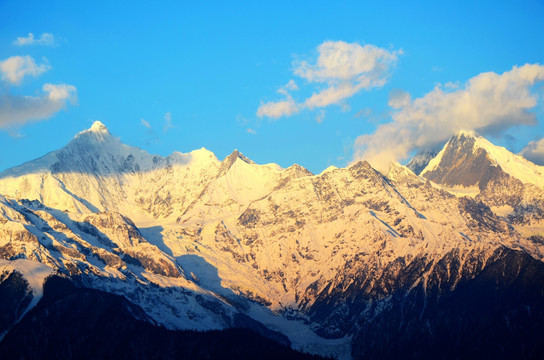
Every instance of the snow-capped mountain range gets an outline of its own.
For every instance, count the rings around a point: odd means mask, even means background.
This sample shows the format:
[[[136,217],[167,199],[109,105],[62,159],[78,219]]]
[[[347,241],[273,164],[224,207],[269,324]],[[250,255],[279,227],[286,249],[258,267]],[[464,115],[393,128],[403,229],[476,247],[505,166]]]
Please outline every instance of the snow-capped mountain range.
[[[52,273],[72,280],[77,287],[94,289],[121,296],[142,309],[149,322],[172,330],[246,328],[301,351],[338,358],[393,357],[412,348],[412,357],[431,357],[436,349],[470,343],[470,337],[493,326],[498,339],[508,332],[513,345],[504,347],[494,355],[510,355],[522,348],[529,355],[542,350],[525,329],[510,325],[516,321],[542,328],[544,279],[544,169],[471,132],[462,132],[452,138],[436,156],[418,163],[419,175],[401,164],[392,164],[389,174],[382,174],[363,161],[342,169],[330,168],[316,176],[297,164],[285,169],[275,164],[258,165],[236,150],[222,161],[206,149],[160,157],[121,143],[98,121],[90,129],[80,132],[64,148],[0,173],[0,281],[16,270],[29,282],[30,299],[0,330],[5,337],[38,302],[44,277]],[[480,289],[501,282],[487,293],[478,293],[470,302],[466,298],[468,289]],[[476,307],[489,302],[489,297],[507,299],[477,312]],[[418,343],[427,345],[428,353],[416,347]],[[517,298],[508,297],[515,284]],[[532,311],[529,321],[522,311]],[[479,320],[474,314],[491,317]]]

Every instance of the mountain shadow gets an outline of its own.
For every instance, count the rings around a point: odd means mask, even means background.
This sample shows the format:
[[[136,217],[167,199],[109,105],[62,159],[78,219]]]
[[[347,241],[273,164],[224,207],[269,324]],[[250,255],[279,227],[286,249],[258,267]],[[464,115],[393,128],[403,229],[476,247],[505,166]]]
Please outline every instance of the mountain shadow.
[[[150,243],[156,246],[163,252],[168,255],[173,256],[172,250],[164,243],[162,232],[165,229],[161,226],[153,226],[149,227],[139,227],[138,229],[144,238]]]
[[[4,359],[197,359],[320,359],[320,357],[300,353],[249,330],[239,328],[216,331],[199,332],[195,331],[173,331],[154,325],[142,309],[130,302],[124,297],[86,288],[77,288],[67,279],[54,276],[49,278],[44,285],[44,296],[35,308],[30,311],[6,336],[0,344],[0,353]]]
[[[243,328],[248,329],[285,346],[290,346],[291,343],[288,337],[276,331],[271,330],[263,324],[247,315],[250,305],[250,300],[242,296],[235,293],[230,289],[222,286],[222,279],[219,277],[217,268],[206,261],[203,257],[192,254],[187,254],[176,258],[177,262],[183,269],[187,277],[191,279],[202,288],[213,292],[226,303],[234,307],[237,311],[229,321],[231,326],[235,328]],[[213,312],[219,312],[222,310],[216,304],[203,296],[197,295],[196,300],[202,306]]]
[[[408,292],[402,291],[390,297],[387,309],[373,318],[359,318],[360,327],[353,338],[352,354],[354,359],[485,359],[544,359],[544,343],[541,338],[544,333],[544,264],[521,252],[503,248],[493,255],[481,272],[472,277],[461,278],[457,287],[447,281],[430,282],[425,289],[422,285]],[[447,272],[447,264],[439,262],[436,267],[437,274],[436,279],[440,279],[439,273]]]

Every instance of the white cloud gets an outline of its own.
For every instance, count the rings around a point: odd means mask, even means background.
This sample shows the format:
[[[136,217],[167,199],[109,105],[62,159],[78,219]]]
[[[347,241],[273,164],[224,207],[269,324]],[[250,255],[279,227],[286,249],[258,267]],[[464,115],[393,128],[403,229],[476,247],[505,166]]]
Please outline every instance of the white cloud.
[[[77,92],[75,87],[71,85],[61,84],[46,84],[41,88],[46,94],[37,97],[29,96],[16,96],[8,94],[4,94],[0,95],[0,129],[8,128],[12,126],[19,125],[32,121],[42,120],[48,118],[65,107],[67,103],[77,103]]]
[[[283,116],[290,116],[300,111],[300,106],[296,104],[292,97],[288,96],[286,100],[281,101],[277,102],[273,102],[261,103],[261,104],[257,111],[257,117],[269,117],[275,119],[279,118]]]
[[[163,131],[165,132],[169,129],[174,127],[172,124],[172,120],[171,113],[169,112],[167,112],[164,117],[165,121],[165,126],[164,124]]]
[[[76,93],[76,89],[73,85],[59,84],[56,85],[52,84],[46,84],[41,88],[50,95],[47,97],[53,102],[62,102],[68,99],[73,102],[76,99],[72,96]]]
[[[294,74],[304,79],[310,84],[327,84],[324,88],[318,89],[308,98],[300,103],[296,103],[291,97],[288,90],[299,90],[293,79],[285,86],[277,91],[287,97],[282,101],[262,103],[257,112],[258,117],[265,116],[275,118],[292,115],[304,109],[323,108],[333,104],[344,105],[344,101],[362,90],[383,86],[386,82],[390,68],[394,66],[398,60],[398,56],[403,51],[391,51],[371,45],[362,46],[356,43],[347,43],[343,41],[326,41],[317,48],[319,54],[314,64],[307,61],[294,61]]]
[[[39,38],[35,38],[34,33],[30,33],[25,37],[19,37],[12,43],[18,46],[30,45],[34,45],[53,46],[56,44],[53,34],[49,33],[42,33]]]
[[[247,133],[254,135],[258,134],[257,133],[257,131],[251,128],[248,128],[246,129]]]
[[[531,141],[519,154],[526,158],[526,159],[535,163],[539,165],[544,165],[544,138],[536,141]]]
[[[0,62],[0,70],[3,80],[15,85],[19,85],[25,76],[32,76],[36,77],[45,72],[51,68],[48,64],[42,64],[38,65],[32,57],[28,55],[24,56],[14,56],[10,57],[5,60]]]
[[[390,51],[371,45],[366,45],[362,46],[356,43],[347,43],[343,41],[326,41],[318,47],[319,55],[316,64],[312,65],[306,61],[302,61],[295,63],[295,74],[311,82],[352,81],[365,83],[367,87],[371,87],[376,80],[380,85],[383,77],[390,66],[398,61],[398,52],[394,51]]]
[[[261,103],[257,111],[257,116],[262,118],[264,116],[275,119],[279,118],[283,116],[290,116],[300,111],[302,107],[300,105],[296,104],[289,92],[289,90],[294,91],[298,90],[298,87],[294,80],[291,79],[288,83],[277,90],[278,93],[284,95],[285,99],[280,101],[272,101],[264,103]]]
[[[386,82],[389,69],[397,62],[400,51],[390,51],[371,45],[362,46],[356,43],[347,43],[343,41],[326,41],[318,47],[319,55],[316,64],[312,65],[305,61],[295,63],[295,74],[307,80],[311,83],[326,83],[328,87],[314,94],[304,102],[309,109],[317,107],[325,107],[332,104],[338,104],[362,90],[383,86]]]
[[[534,124],[537,118],[530,111],[537,103],[537,97],[532,91],[532,87],[535,83],[544,81],[544,66],[537,64],[527,64],[520,67],[515,66],[509,71],[499,74],[492,72],[482,73],[470,79],[462,86],[436,86],[433,90],[422,97],[406,103],[392,114],[392,122],[379,126],[374,134],[360,136],[356,139],[354,149],[354,160],[364,159],[370,161],[373,166],[382,171],[386,171],[392,160],[402,160],[407,158],[412,150],[433,147],[463,129],[471,129],[483,134],[499,134],[513,126]]]

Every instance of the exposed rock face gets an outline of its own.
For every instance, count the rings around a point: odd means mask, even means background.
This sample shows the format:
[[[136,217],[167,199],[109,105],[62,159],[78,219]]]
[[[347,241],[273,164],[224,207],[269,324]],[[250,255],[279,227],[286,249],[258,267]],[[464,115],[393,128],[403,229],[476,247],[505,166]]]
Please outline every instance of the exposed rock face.
[[[427,168],[421,173],[424,177],[436,183],[451,186],[476,186],[481,189],[484,189],[489,181],[498,175],[501,171],[500,167],[493,163],[486,150],[476,146],[476,140],[474,136],[463,133],[452,138],[441,152],[441,160],[436,168]]]
[[[485,324],[492,324],[491,338],[501,341],[510,333],[514,343],[493,354],[503,358],[522,348],[525,355],[539,354],[538,340],[520,328],[540,329],[542,314],[544,235],[539,232],[544,214],[544,196],[538,180],[531,181],[511,169],[528,168],[536,174],[541,170],[514,158],[506,165],[497,160],[499,152],[468,132],[451,139],[421,173],[426,179],[396,163],[385,176],[364,162],[314,175],[296,164],[285,170],[274,164],[258,165],[236,151],[220,162],[206,149],[162,158],[121,144],[99,125],[79,135],[65,148],[0,175],[0,257],[9,260],[24,258],[45,264],[82,287],[125,296],[137,320],[162,325],[170,329],[221,329],[243,326],[277,342],[309,352],[341,358],[421,357],[434,358],[439,348],[454,357],[464,357],[470,349],[490,334]],[[479,192],[472,198],[453,193],[452,187],[474,187]]]

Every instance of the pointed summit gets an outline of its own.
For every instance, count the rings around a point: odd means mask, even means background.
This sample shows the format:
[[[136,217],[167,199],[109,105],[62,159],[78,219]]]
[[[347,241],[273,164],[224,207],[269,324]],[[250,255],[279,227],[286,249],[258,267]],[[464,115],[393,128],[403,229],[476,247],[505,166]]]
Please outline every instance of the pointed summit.
[[[420,175],[439,184],[450,186],[477,187],[482,190],[490,180],[496,178],[500,174],[505,173],[525,183],[531,183],[544,188],[544,167],[538,166],[517,155],[512,153],[503,147],[497,146],[473,131],[460,131],[448,141],[441,151],[427,165]]]
[[[222,161],[221,164],[218,174],[218,176],[221,176],[227,173],[229,169],[233,166],[235,162],[239,159],[244,162],[251,165],[255,164],[254,162],[245,156],[236,149]]]
[[[290,177],[293,178],[299,178],[308,176],[312,176],[315,175],[305,168],[297,164],[292,165],[283,171]]]
[[[82,172],[86,173],[99,171],[98,163],[102,162],[100,158],[109,160],[127,155],[131,148],[123,144],[111,134],[105,125],[99,121],[95,121],[91,127],[76,134],[72,140],[67,145],[60,149],[49,153],[44,156],[10,169],[5,170],[0,177],[17,176],[34,173],[49,172]],[[111,172],[114,167],[110,165],[107,171]]]
[[[80,147],[93,146],[97,145],[104,146],[105,143],[111,143],[117,146],[121,146],[120,141],[116,138],[112,136],[108,129],[103,123],[99,121],[95,121],[91,127],[76,134],[76,135],[68,145],[69,146],[76,146]]]
[[[87,131],[97,133],[106,133],[110,134],[110,133],[106,126],[101,122],[97,120],[93,124]]]
[[[254,162],[245,156],[240,152],[236,149],[223,161],[231,162],[233,163],[238,159],[239,159],[249,164],[255,164]]]
[[[437,156],[430,161],[420,174],[422,176],[437,183],[449,186],[476,187],[483,189],[489,180],[497,175],[500,170],[493,162],[485,148],[477,145],[482,138],[478,136],[473,132],[461,131],[451,138]]]
[[[417,153],[413,157],[406,165],[409,169],[417,175],[423,175],[424,171],[429,171],[436,168],[442,157],[438,156],[442,150],[446,148],[449,143],[456,148],[472,149],[476,143],[476,139],[483,139],[476,131],[464,129],[459,131],[448,140],[445,145],[442,144],[434,148],[422,149]]]

